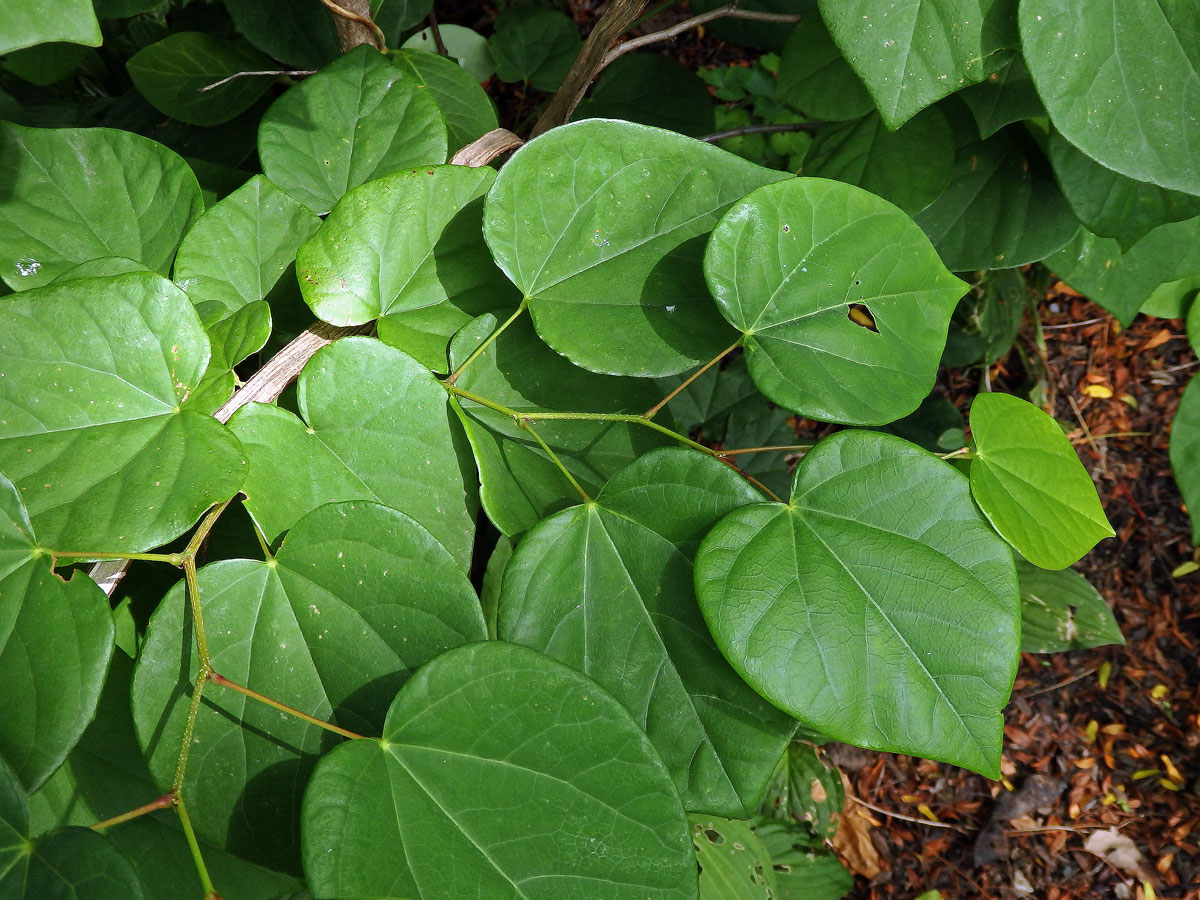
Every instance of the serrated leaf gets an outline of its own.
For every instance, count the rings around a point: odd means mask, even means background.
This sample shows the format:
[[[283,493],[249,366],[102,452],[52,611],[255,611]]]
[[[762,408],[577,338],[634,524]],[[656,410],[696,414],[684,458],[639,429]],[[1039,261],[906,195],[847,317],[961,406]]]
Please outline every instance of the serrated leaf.
[[[94,714],[113,649],[114,629],[106,598],[94,582],[78,571],[67,582],[53,572],[50,559],[38,548],[35,533],[15,486],[0,474],[0,682],[5,684],[4,716],[0,720],[0,754],[9,761],[26,789],[32,791],[60,765]],[[0,850],[0,872],[5,865]]]
[[[961,91],[960,96],[970,109],[978,127],[981,138],[986,139],[1007,125],[1027,119],[1044,116],[1045,112],[1030,76],[1023,58],[1018,54],[1003,68],[991,74],[980,83],[970,86]]]
[[[153,273],[132,273],[113,277],[75,280],[13,295],[0,301],[0,466],[18,486],[42,545],[59,551],[140,552],[163,545],[190,527],[206,508],[233,495],[241,485],[246,469],[238,442],[216,419],[192,409],[191,398],[209,359],[209,341],[185,293]]]
[[[976,451],[970,467],[971,494],[996,530],[1033,564],[1046,569],[1061,569],[1079,560],[1098,540],[1115,535],[1101,507],[1096,489],[1065,434],[1050,416],[1017,396],[985,392],[974,399],[969,417]]]
[[[561,11],[532,5],[513,5],[504,9],[495,21],[495,34],[488,40],[488,51],[495,65],[497,77],[506,82],[526,82],[538,90],[553,91],[558,87],[581,47],[579,32],[573,20]]]
[[[424,897],[428,900],[456,900],[468,896],[558,900],[565,896],[603,896],[611,900],[696,900],[695,864],[686,819],[668,774],[646,737],[623,708],[592,680],[527,648],[493,641],[452,650],[422,668],[395,697],[381,741],[355,741],[335,749],[319,763],[304,801],[302,830],[306,876],[316,896]]]
[[[414,76],[395,65],[369,45],[361,45],[281,95],[264,114],[259,130],[258,147],[264,173],[274,184],[317,214],[327,214],[348,189],[403,168],[445,162],[447,154],[447,128],[435,101]]]
[[[809,845],[801,827],[774,820],[768,821],[756,820],[752,828],[771,856],[777,885],[777,900],[840,900],[854,889],[854,878],[843,866],[836,855],[831,851]]]
[[[17,0],[0,0],[0,19],[5,25],[3,35],[0,39],[0,55],[22,48],[54,41],[60,41],[84,44],[88,46],[99,46],[103,40],[91,0],[51,0],[47,3],[33,5]]]
[[[1193,378],[1184,390],[1173,422],[1170,439],[1170,459],[1176,482],[1188,508],[1192,524],[1192,545],[1200,545],[1200,487],[1200,382]]]
[[[788,38],[781,55],[775,97],[814,118],[835,122],[859,118],[875,111],[875,105],[870,93],[835,44],[819,13],[804,16]]]
[[[255,76],[235,78],[215,88],[210,86],[240,72],[266,70],[273,65],[271,59],[242,41],[222,39],[200,32],[174,32],[162,40],[141,49],[126,61],[126,68],[138,91],[159,111],[178,120],[200,126],[214,126],[228,121],[248,108],[272,86],[269,79]]]
[[[754,188],[789,176],[745,161],[709,145],[671,133],[631,123],[603,120],[586,120],[551,130],[518,150],[500,172],[485,204],[484,233],[496,262],[527,297],[539,336],[577,365],[600,373],[649,376],[673,374],[711,359],[734,338],[705,293],[700,262],[705,237],[728,206]]]
[[[910,0],[885,6],[873,0],[819,0],[820,12],[836,44],[866,85],[887,127],[895,130],[918,111],[965,86],[978,82],[1007,63],[1017,43],[1015,16],[1016,0]]]
[[[1034,653],[1063,652],[1125,642],[1112,612],[1100,594],[1083,575],[1069,569],[1048,571],[1018,559],[1017,570],[1022,600],[1022,651]]]
[[[443,304],[454,309],[486,311],[505,304],[515,308],[519,298],[501,271],[494,266],[480,233],[483,199],[496,175],[488,167],[430,166],[387,175],[352,190],[341,199],[315,235],[298,249],[297,272],[304,300],[319,318],[337,325],[363,324],[374,319]]]
[[[247,509],[271,542],[308,512],[325,503],[344,500],[367,500],[395,508],[417,520],[445,545],[465,569],[471,561],[476,503],[473,466],[444,389],[425,368],[400,352],[369,338],[345,338],[317,352],[299,376],[296,395],[302,419],[278,407],[250,403],[231,418],[229,429],[241,439],[250,465],[244,488]]]
[[[526,315],[509,326],[462,374],[456,385],[519,412],[573,411],[642,414],[664,395],[646,380],[600,375],[573,365],[538,339]],[[505,534],[513,537],[526,531],[546,516],[580,500],[577,492],[533,435],[508,416],[462,399],[463,421],[479,468],[482,505],[490,520]],[[593,494],[617,471],[651,449],[671,443],[671,439],[633,423],[594,421],[541,421],[532,426],[586,492]],[[463,329],[451,344],[451,361],[456,368],[497,328],[496,318],[488,314]]]
[[[223,0],[225,6],[239,31],[255,46],[273,58],[292,66],[318,68],[336,59],[340,51],[331,15],[327,9],[307,3],[297,3],[292,0]]]
[[[415,49],[402,49],[394,52],[392,62],[415,76],[434,98],[446,122],[450,151],[457,150],[498,126],[497,113],[491,100],[473,76],[454,61],[436,53]],[[400,4],[385,1],[384,6],[394,7]],[[425,0],[425,5],[431,5],[431,0]]]
[[[522,538],[506,568],[499,603],[497,637],[536,648],[593,677],[623,703],[648,734],[672,774],[687,809],[720,815],[746,816],[755,810],[775,766],[796,725],[753,693],[720,656],[705,627],[691,589],[690,559],[700,538],[724,513],[757,499],[759,495],[722,463],[693,451],[673,448],[650,452],[615,475],[595,501],[550,516]]]
[[[707,89],[696,73],[673,59],[652,53],[629,53],[619,57],[606,67],[588,97],[575,109],[574,118],[609,118],[626,120],[694,136],[714,131],[713,105]]]
[[[1200,170],[1195,166],[1189,133],[1200,116],[1200,57],[1195,10],[1190,4],[1161,3],[1156,0],[1134,0],[1106,6],[1077,4],[1071,0],[1021,0],[1019,20],[1023,53],[1053,125],[1065,138],[1101,165],[1134,179],[1192,194],[1200,194]]]
[[[770,854],[746,822],[717,817],[690,814],[689,819],[692,829],[692,838],[699,868],[699,900],[772,900],[776,895],[775,875]]]
[[[799,463],[790,504],[757,504],[732,511],[709,532],[696,558],[696,587],[701,609],[722,653],[756,690],[815,730],[854,745],[940,759],[994,776],[998,775],[1004,707],[1015,675],[1019,646],[1018,590],[1010,552],[974,507],[966,479],[949,466],[897,437],[845,430],[825,439]]]
[[[760,188],[733,206],[713,231],[705,256],[705,276],[722,314],[747,336],[744,344],[750,376],[769,399],[809,418],[860,424],[882,424],[912,412],[932,388],[949,318],[966,286],[943,268],[927,238],[901,210],[860,188],[822,179],[802,178]],[[873,322],[869,328],[851,317],[862,309]]]
[[[214,563],[199,571],[199,581],[212,664],[222,675],[313,716],[358,732],[379,733],[393,695],[416,668],[449,648],[487,637],[477,595],[449,552],[410,517],[376,504],[352,502],[322,506],[295,524],[273,562],[236,560]],[[228,850],[274,868],[296,869],[300,795],[317,755],[331,743],[330,733],[210,684],[192,739],[213,752],[192,755],[183,794],[198,832]],[[191,646],[191,626],[181,585],[169,592],[152,619],[133,679],[132,706],[136,729],[156,781],[163,790],[170,787],[198,664]],[[272,829],[253,826],[256,822],[273,822]],[[229,779],[231,765],[240,775]]]
[[[0,277],[17,291],[44,285],[75,265],[99,257],[128,257],[166,275],[180,239],[202,208],[200,190],[192,171],[179,156],[158,143],[129,132],[103,128],[77,129],[36,129],[0,122],[0,171],[5,172],[6,188],[0,200]]]
[[[845,802],[845,791],[840,772],[819,755],[815,747],[804,743],[792,742],[773,775],[760,811],[760,815],[803,826],[817,842],[832,839],[837,829],[836,817],[841,813]]]

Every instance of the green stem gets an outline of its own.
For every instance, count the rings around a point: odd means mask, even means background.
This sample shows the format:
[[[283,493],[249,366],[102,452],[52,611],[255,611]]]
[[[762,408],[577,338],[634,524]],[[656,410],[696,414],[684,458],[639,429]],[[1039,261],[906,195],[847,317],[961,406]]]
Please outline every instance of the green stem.
[[[527,421],[600,421],[623,422],[644,426],[667,436],[687,446],[712,456],[719,457],[721,453],[640,415],[625,414],[543,412],[517,414],[517,424]]]
[[[192,559],[194,566],[194,559],[204,541],[220,516],[232,501],[232,497],[210,509],[203,519],[184,550],[182,557]]]
[[[973,458],[974,454],[971,452],[969,447],[963,447],[954,451],[943,454],[938,454],[939,458],[945,460],[949,460],[955,458]]]
[[[485,351],[527,308],[529,298],[525,297],[512,315],[505,321],[466,358],[445,380],[443,384],[449,387],[454,385],[461,373]]]
[[[252,521],[253,529],[264,555],[264,560],[267,561],[274,559],[270,546],[257,522]]]
[[[176,792],[174,799],[174,805],[186,837],[202,888],[205,892],[205,898],[216,896],[216,892],[206,866],[193,828],[182,797]]]
[[[775,451],[806,451],[811,450],[814,445],[810,444],[798,444],[796,445],[780,445],[730,449],[717,451],[717,454],[721,457],[725,457],[742,454]]]
[[[141,560],[155,562],[163,562],[177,567],[182,564],[183,554],[133,553],[70,551],[63,551],[45,550],[55,561],[64,559],[112,560],[116,559],[127,560]]]
[[[212,683],[228,688],[273,708],[329,731],[350,739],[364,739],[365,736],[326,722],[259,693],[240,684],[232,681],[213,671],[209,679]]]
[[[132,810],[94,824],[89,827],[96,831],[102,831],[160,809],[172,806],[175,800],[175,793],[168,793],[157,799]]]
[[[591,498],[572,475],[554,452],[528,423],[520,426],[533,437],[579,494],[585,502],[591,502]]]
[[[720,460],[733,469],[743,478],[763,493],[771,500],[780,503],[785,502],[768,487],[743,470],[727,460]]]
[[[746,335],[742,335],[731,345],[704,365],[682,382],[663,399],[644,414],[645,419],[651,419],[664,407],[710,368],[721,360],[734,350],[740,347],[744,341]]]
[[[195,725],[206,682],[210,679],[212,672],[203,620],[194,556],[189,556],[184,562],[186,589],[193,619],[193,625],[199,661],[199,666],[187,715],[175,773],[172,786],[173,792],[180,796],[183,783]]]

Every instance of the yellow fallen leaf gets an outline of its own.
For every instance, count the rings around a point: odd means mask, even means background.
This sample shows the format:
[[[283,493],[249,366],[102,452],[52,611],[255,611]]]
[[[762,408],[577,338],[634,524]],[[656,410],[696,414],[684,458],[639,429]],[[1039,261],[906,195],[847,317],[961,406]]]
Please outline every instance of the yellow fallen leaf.
[[[1166,685],[1160,683],[1155,685],[1150,692],[1152,699],[1156,700],[1160,700],[1167,696],[1169,689]]]
[[[935,822],[940,821],[927,804],[919,804],[917,807],[918,811],[925,817],[930,820]]]
[[[1112,388],[1106,385],[1100,384],[1088,384],[1083,389],[1083,393],[1090,397],[1101,399],[1107,399],[1113,397],[1114,392]]]
[[[1165,754],[1160,754],[1160,758],[1164,765],[1168,777],[1173,781],[1179,784],[1183,784],[1185,780],[1170,758]]]
[[[1166,778],[1160,778],[1158,784],[1164,788],[1176,792],[1181,791],[1181,786]]]
[[[1111,673],[1112,667],[1111,662],[1105,661],[1100,666],[1098,674],[1098,681],[1100,689],[1106,689]]]
[[[1197,571],[1200,570],[1200,564],[1193,560],[1189,560],[1174,568],[1171,573],[1171,578],[1180,578]]]
[[[1086,738],[1089,743],[1094,743],[1097,737],[1099,730],[1099,723],[1093,719],[1088,722],[1084,733]]]

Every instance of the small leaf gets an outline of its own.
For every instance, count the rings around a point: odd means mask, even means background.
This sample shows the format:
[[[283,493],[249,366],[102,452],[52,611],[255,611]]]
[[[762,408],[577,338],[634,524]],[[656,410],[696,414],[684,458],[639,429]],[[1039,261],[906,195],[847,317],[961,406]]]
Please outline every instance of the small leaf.
[[[558,87],[581,47],[579,32],[572,19],[560,11],[537,6],[513,5],[503,10],[495,20],[495,34],[488,40],[488,50],[495,64],[497,77],[506,82],[525,82],[542,91],[553,91]]]
[[[0,20],[6,24],[0,42],[0,55],[22,48],[54,41],[60,41],[99,46],[103,40],[91,0],[53,0],[35,5],[17,0],[0,0]]]
[[[1044,653],[1083,649],[1110,644],[1125,644],[1124,639],[1111,611],[1101,595],[1082,575],[1069,569],[1047,570],[1017,559],[1017,570],[1022,600],[1022,651]]]
[[[418,49],[401,49],[392,56],[393,63],[414,75],[433,97],[445,119],[448,130],[449,149],[453,151],[465,146],[484,134],[498,127],[496,110],[491,100],[473,76],[454,61],[438,54]],[[384,7],[393,8],[399,5],[393,2],[384,2]],[[425,0],[426,5],[431,5],[431,0]]]
[[[875,111],[875,104],[866,87],[834,43],[820,15],[814,12],[804,16],[789,36],[781,55],[775,97],[815,119],[836,122],[862,118]]]
[[[464,897],[522,897],[532,900],[603,896],[609,900],[695,900],[696,865],[682,808],[666,770],[642,730],[613,698],[587,677],[524,647],[487,641],[454,650],[425,665],[396,696],[380,741],[354,741],[337,748],[320,761],[304,799],[302,827],[305,872],[316,896],[422,897],[426,900],[459,900]]]
[[[1192,545],[1200,545],[1200,381],[1193,378],[1183,392],[1172,427],[1170,439],[1170,459],[1175,478],[1189,512],[1192,524]]]
[[[1004,67],[992,73],[981,82],[963,89],[959,95],[970,109],[978,127],[981,138],[987,139],[1007,125],[1027,119],[1042,117],[1046,114],[1022,56],[1017,55]]]
[[[1091,479],[1066,436],[1052,418],[1032,404],[1010,395],[984,392],[974,399],[969,418],[976,450],[970,469],[971,494],[996,530],[1031,563],[1045,569],[1061,569],[1080,559],[1098,540],[1115,535],[1103,511]]]
[[[692,829],[692,839],[700,871],[699,882],[699,900],[773,900],[776,896],[775,874],[770,854],[746,822],[706,815],[690,814],[689,819]]]
[[[836,819],[845,804],[845,791],[839,770],[821,757],[813,746],[798,742],[792,742],[773,776],[760,811],[760,815],[803,826],[817,842],[833,838],[837,828]]]
[[[361,45],[282,95],[264,114],[259,131],[258,145],[264,173],[274,184],[317,214],[327,214],[348,189],[406,167],[445,162],[447,151],[447,128],[435,101],[416,78],[367,45]]]

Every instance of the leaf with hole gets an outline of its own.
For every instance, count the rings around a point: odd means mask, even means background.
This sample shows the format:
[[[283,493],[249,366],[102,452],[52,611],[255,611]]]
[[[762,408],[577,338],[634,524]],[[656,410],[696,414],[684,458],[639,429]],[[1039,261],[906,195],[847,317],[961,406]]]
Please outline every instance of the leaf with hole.
[[[760,811],[760,815],[803,826],[818,843],[833,838],[837,829],[837,818],[845,804],[845,790],[839,770],[825,759],[813,745],[796,741],[790,744],[772,779]]]
[[[1112,612],[1100,594],[1083,575],[1070,569],[1046,570],[1017,559],[1017,569],[1022,601],[1022,651],[1033,653],[1046,653],[1085,649],[1105,645],[1126,643]]]
[[[854,879],[832,851],[810,845],[801,827],[776,820],[756,820],[753,826],[754,832],[768,852],[772,860],[777,889],[776,900],[840,900],[854,889]]]
[[[690,813],[689,818],[699,871],[699,900],[772,900],[776,895],[775,875],[770,855],[746,822]]]

